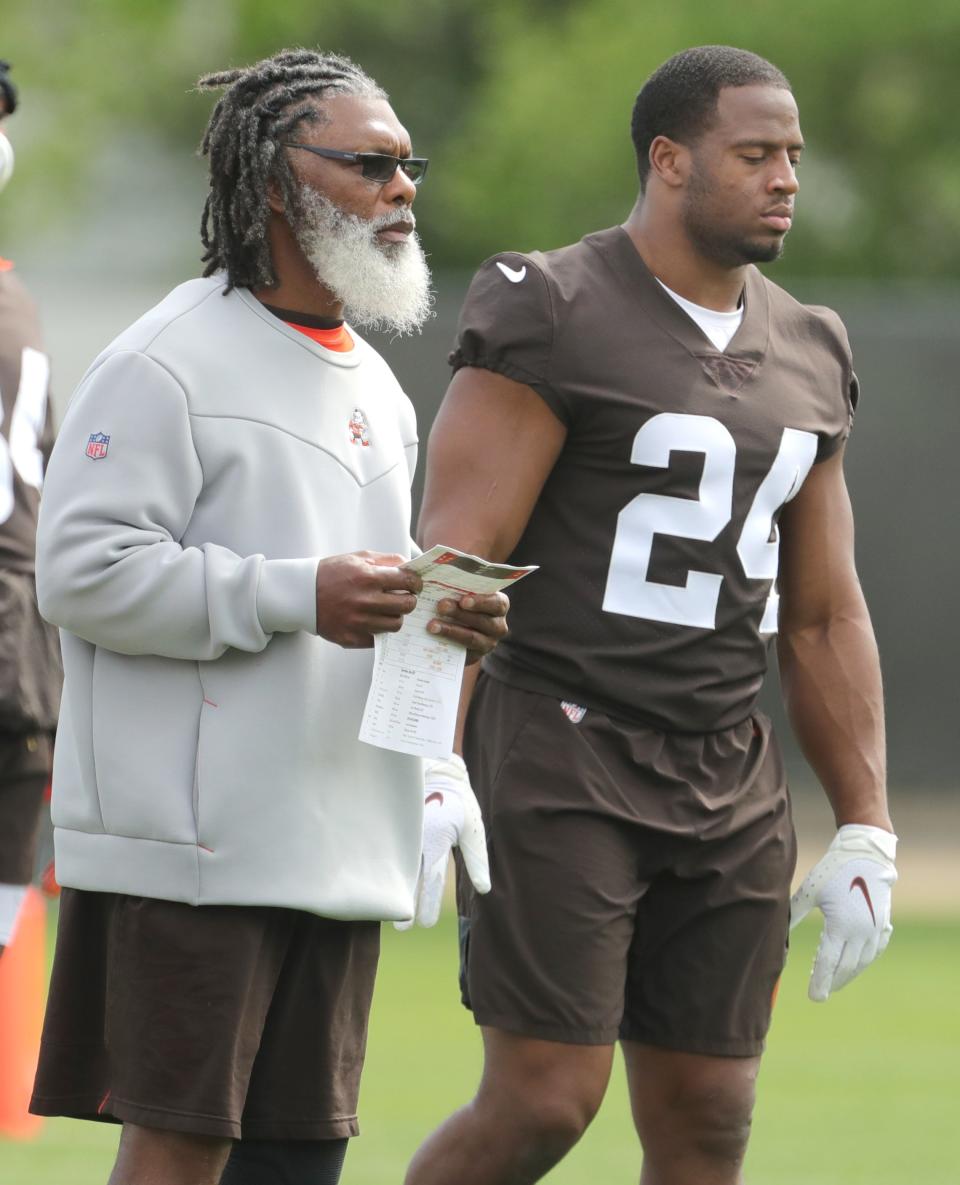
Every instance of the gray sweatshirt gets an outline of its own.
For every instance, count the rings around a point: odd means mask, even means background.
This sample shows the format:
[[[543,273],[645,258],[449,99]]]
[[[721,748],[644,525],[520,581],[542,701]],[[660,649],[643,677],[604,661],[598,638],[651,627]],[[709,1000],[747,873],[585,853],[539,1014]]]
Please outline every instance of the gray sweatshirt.
[[[360,338],[348,354],[327,350],[272,316],[244,289],[224,296],[222,278],[184,283],[115,340],[94,362],[71,401],[47,471],[37,542],[37,587],[42,614],[61,628],[66,683],[55,751],[53,813],[58,878],[63,885],[189,902],[279,905],[338,918],[410,918],[421,843],[422,779],[420,760],[372,747],[356,740],[374,652],[344,650],[315,635],[315,575],[319,558],[364,549],[409,555],[410,481],[417,457],[414,410],[383,360]]]

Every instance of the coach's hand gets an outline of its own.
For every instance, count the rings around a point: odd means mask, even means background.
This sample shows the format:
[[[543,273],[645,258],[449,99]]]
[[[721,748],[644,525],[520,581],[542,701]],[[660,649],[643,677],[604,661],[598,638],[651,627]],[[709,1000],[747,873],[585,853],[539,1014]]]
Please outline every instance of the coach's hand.
[[[488,594],[468,594],[459,599],[445,598],[437,603],[438,616],[430,621],[427,627],[429,631],[466,647],[468,663],[476,662],[491,650],[508,632],[506,617],[509,607],[509,598],[500,592]]]
[[[329,641],[346,648],[372,647],[374,633],[399,631],[405,615],[413,611],[423,582],[418,574],[399,566],[406,561],[402,555],[362,551],[323,559],[318,564],[316,580],[316,633]]]
[[[457,754],[447,759],[427,761],[425,765],[423,839],[420,874],[417,883],[414,920],[395,924],[398,929],[408,929],[415,921],[425,927],[433,926],[439,918],[446,874],[452,849],[459,847],[466,871],[476,891],[482,894],[489,892],[491,885],[488,864],[485,832],[479,805],[472,790],[464,762]]]
[[[790,928],[794,927],[817,905],[824,914],[824,924],[807,993],[812,1001],[825,1001],[831,992],[842,988],[869,965],[887,946],[891,933],[891,892],[898,875],[894,863],[898,837],[887,831],[873,826],[853,824],[840,827],[826,854],[809,873],[792,899]]]

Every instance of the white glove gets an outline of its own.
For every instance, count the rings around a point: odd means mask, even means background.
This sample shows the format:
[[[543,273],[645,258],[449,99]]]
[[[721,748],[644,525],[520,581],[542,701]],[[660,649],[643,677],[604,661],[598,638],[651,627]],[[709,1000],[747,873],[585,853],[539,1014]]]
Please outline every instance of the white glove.
[[[891,924],[891,892],[898,875],[894,864],[898,837],[887,831],[870,825],[849,824],[840,827],[826,854],[809,873],[791,900],[791,931],[816,904],[823,912],[824,924],[812,971],[808,993],[811,1001],[824,1002],[831,992],[843,987],[862,971],[886,948],[893,928]]]
[[[446,873],[452,848],[459,847],[466,871],[476,891],[482,894],[489,892],[491,885],[489,873],[485,832],[479,805],[471,787],[463,759],[455,754],[448,759],[426,761],[424,775],[424,812],[421,866],[416,892],[415,919],[395,924],[397,929],[408,929],[416,922],[425,927],[433,926],[439,917]]]

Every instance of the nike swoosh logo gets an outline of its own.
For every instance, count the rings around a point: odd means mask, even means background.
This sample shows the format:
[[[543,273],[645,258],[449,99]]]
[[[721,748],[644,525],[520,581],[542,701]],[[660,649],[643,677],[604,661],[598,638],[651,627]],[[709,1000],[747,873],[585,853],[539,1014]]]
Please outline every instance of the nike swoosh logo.
[[[876,919],[869,891],[865,881],[860,875],[851,881],[850,888],[851,893],[856,888],[862,892],[871,915],[875,927],[876,925]]]
[[[496,265],[510,282],[515,283],[521,283],[525,277],[527,269],[525,264],[518,270],[511,268],[502,262],[497,261]]]
[[[425,806],[435,801],[442,805],[444,801],[444,795],[440,792],[433,792],[427,796],[425,800]]]

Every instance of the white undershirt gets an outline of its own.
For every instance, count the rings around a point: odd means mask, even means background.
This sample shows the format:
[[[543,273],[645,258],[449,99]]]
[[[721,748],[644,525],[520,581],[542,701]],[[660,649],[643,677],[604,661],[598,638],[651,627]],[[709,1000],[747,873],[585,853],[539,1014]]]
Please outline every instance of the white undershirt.
[[[719,352],[723,352],[741,324],[744,312],[742,302],[734,311],[724,312],[710,309],[696,304],[677,294],[658,279],[657,281],[664,290],[694,321]]]

